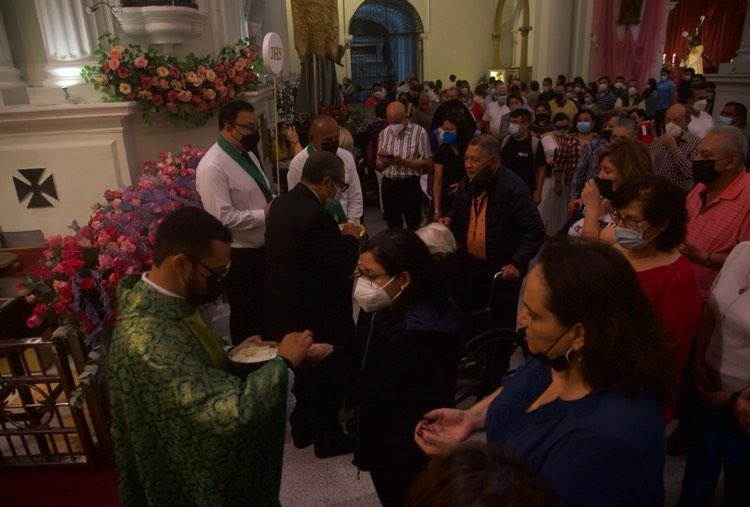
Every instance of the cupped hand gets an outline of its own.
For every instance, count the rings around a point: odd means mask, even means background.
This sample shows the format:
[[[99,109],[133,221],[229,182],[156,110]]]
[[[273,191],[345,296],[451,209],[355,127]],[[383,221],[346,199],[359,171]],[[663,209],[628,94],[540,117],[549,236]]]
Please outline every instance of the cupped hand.
[[[333,352],[334,348],[332,344],[326,343],[313,343],[310,347],[305,357],[305,361],[310,362],[319,362],[325,359],[329,355]]]
[[[465,411],[457,409],[442,408],[428,412],[416,426],[414,435],[415,441],[425,454],[432,457],[447,455],[470,436],[475,430],[475,425]]]

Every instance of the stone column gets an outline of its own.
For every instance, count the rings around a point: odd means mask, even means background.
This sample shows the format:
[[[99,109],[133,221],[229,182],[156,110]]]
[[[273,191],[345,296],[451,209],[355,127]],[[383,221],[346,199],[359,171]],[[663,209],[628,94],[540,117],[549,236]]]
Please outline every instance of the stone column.
[[[749,4],[745,15],[742,35],[739,48],[738,48],[736,57],[730,63],[721,63],[719,73],[742,74],[750,74],[750,6]]]
[[[27,85],[22,79],[20,70],[15,68],[5,28],[2,12],[0,10],[0,90],[18,88],[22,88]]]
[[[208,14],[208,21],[210,25],[212,48],[212,54],[217,55],[225,45],[236,43],[240,39],[248,35],[247,24],[245,13],[245,3],[234,0],[197,0],[200,10]]]
[[[108,19],[111,14],[106,6],[102,5],[92,14],[86,13],[86,7],[92,7],[96,0],[34,0],[48,62],[44,69],[48,76],[42,85],[46,87],[65,87],[82,83],[80,72],[83,66],[96,63],[93,55],[98,43],[98,36],[107,30]]]

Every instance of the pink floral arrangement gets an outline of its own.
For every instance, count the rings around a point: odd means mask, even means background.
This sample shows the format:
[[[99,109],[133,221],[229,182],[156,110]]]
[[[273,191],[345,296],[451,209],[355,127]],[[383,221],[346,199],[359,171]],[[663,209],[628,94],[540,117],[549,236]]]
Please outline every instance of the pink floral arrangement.
[[[183,62],[172,56],[162,56],[153,45],[144,50],[138,45],[131,44],[126,47],[119,44],[118,39],[109,34],[105,34],[95,54],[98,58],[98,66],[85,66],[81,74],[85,81],[93,84],[95,88],[103,93],[107,101],[137,101],[142,105],[144,118],[148,123],[153,113],[164,112],[167,120],[175,124],[192,124],[200,126],[206,123],[216,110],[229,101],[237,94],[255,88],[259,82],[258,73],[263,71],[262,62],[253,38],[246,38],[233,45],[225,46],[217,57],[188,55]]]
[[[47,237],[44,254],[39,264],[18,289],[34,307],[26,325],[32,329],[46,324],[57,325],[68,324],[84,333],[88,344],[93,346],[106,329],[114,325],[117,316],[115,300],[117,284],[124,275],[137,273],[148,269],[152,263],[152,248],[155,230],[167,214],[182,206],[202,206],[195,185],[195,168],[206,151],[185,145],[178,154],[162,153],[157,161],[145,162],[141,176],[135,185],[127,188],[106,190],[104,196],[105,202],[92,205],[93,212],[87,225],[81,226],[74,222],[72,226],[73,235]]]

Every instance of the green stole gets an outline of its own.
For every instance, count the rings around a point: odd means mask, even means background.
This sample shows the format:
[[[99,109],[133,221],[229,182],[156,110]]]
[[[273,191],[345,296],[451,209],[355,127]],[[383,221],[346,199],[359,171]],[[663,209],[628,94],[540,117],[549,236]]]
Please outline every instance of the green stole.
[[[220,148],[248,173],[253,179],[259,187],[267,201],[267,203],[274,199],[265,179],[262,175],[260,169],[255,166],[247,154],[247,159],[221,135],[218,136],[217,143]]]
[[[228,360],[226,354],[220,345],[218,336],[211,330],[204,317],[200,314],[200,310],[196,310],[194,313],[184,319],[185,322],[196,337],[208,356],[212,366],[215,368],[228,372]]]
[[[339,201],[334,199],[332,200],[332,204],[326,207],[326,211],[335,219],[338,224],[345,223],[349,220],[348,219]],[[312,155],[316,151],[311,143],[307,147],[307,151],[308,155]]]

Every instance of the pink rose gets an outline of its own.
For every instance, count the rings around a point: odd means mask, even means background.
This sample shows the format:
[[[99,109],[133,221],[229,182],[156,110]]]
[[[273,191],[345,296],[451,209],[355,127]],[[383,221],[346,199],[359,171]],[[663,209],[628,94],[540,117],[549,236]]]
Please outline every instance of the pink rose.
[[[148,60],[142,55],[137,57],[136,57],[134,61],[136,67],[139,68],[146,68],[148,64]]]
[[[167,93],[167,102],[171,103],[175,101],[177,98],[178,94],[177,92],[173,90],[169,90]]]
[[[174,78],[180,77],[181,73],[179,69],[179,68],[173,66],[169,68],[169,74]]]
[[[163,105],[164,101],[163,97],[160,95],[153,95],[152,99],[152,103],[156,106],[160,106]]]
[[[43,321],[40,317],[36,315],[32,315],[26,320],[26,324],[28,328],[34,328],[38,327],[42,325]]]
[[[157,68],[157,75],[162,78],[166,78],[170,73],[169,69],[165,67],[161,66]]]
[[[47,314],[48,310],[48,309],[47,305],[43,304],[38,304],[34,308],[33,307],[32,314],[42,318]]]
[[[124,79],[130,76],[130,73],[127,67],[122,66],[118,68],[117,72],[119,77],[123,79]]]
[[[52,235],[47,238],[47,245],[52,248],[56,248],[61,246],[62,244],[62,237],[59,235]]]
[[[25,299],[26,303],[30,304],[34,304],[36,300],[36,296],[34,294],[30,294],[26,296],[25,295]]]
[[[115,58],[109,58],[111,59],[106,62],[109,68],[109,70],[113,70],[114,71],[118,70],[120,63],[119,59]]]
[[[188,90],[183,90],[178,93],[178,100],[182,102],[190,102],[192,98],[192,93]]]

